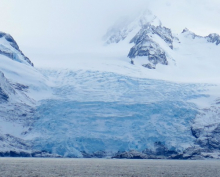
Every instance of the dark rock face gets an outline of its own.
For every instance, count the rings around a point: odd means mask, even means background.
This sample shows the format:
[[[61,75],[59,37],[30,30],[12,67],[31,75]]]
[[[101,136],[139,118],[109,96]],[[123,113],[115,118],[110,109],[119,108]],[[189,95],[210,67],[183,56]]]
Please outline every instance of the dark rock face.
[[[205,123],[197,125],[197,123],[193,124],[191,128],[192,135],[193,135],[196,139],[195,143],[199,145],[200,147],[211,150],[220,150],[220,121],[219,123],[220,117],[220,108],[218,105],[219,100],[216,100],[216,104],[209,108],[203,109],[199,115],[197,115],[197,122],[203,121]]]
[[[154,148],[153,150],[149,149],[146,149],[141,152],[137,152],[139,151],[132,150],[128,152],[119,152],[112,157],[113,158],[117,158],[134,159],[166,159],[171,157],[172,156],[176,156],[178,153],[174,150],[169,150],[163,143],[159,142],[155,142],[154,144]]]
[[[5,93],[1,87],[0,88],[0,103],[3,101],[8,101],[9,96]]]
[[[179,153],[175,155],[172,155],[168,158],[171,159],[183,159],[198,160],[202,160],[206,158],[202,153],[207,151],[199,147],[193,146],[195,147],[190,147],[183,151],[183,153]]]
[[[149,61],[153,64],[156,65],[159,63],[164,65],[168,65],[168,63],[166,55],[162,48],[159,48],[161,47],[149,38],[147,36],[143,41],[137,44],[133,47],[131,49],[128,55],[129,58],[135,58],[139,56],[147,56]]]
[[[16,58],[15,57],[15,54],[13,52],[9,51],[4,51],[0,50],[0,54],[8,57],[12,59]]]
[[[7,34],[5,34],[5,39],[9,42],[11,43],[9,44],[17,50],[19,50],[19,47],[16,42],[11,35]]]
[[[11,35],[7,34],[3,32],[0,32],[0,38],[5,37],[5,39],[9,42],[11,46],[15,48],[17,50],[19,50],[19,47],[16,42]]]
[[[186,28],[184,29],[183,29],[182,33],[185,33],[190,31]]]
[[[170,29],[165,27],[159,26],[156,27],[152,26],[152,34],[156,34],[166,42],[171,49],[173,49],[173,38],[172,33]]]
[[[160,48],[160,46],[153,41],[152,41],[147,35],[144,40],[143,40],[139,43],[138,43],[133,47],[131,49],[128,55],[129,58],[135,58],[139,56],[147,56],[149,61],[153,64],[156,65],[159,63],[164,65],[168,65],[168,63],[166,55],[162,48]]]
[[[0,156],[7,157],[7,156],[14,157],[19,157],[24,155],[25,156],[27,156],[21,153],[20,152],[26,153],[24,152],[29,152],[32,146],[25,141],[21,139],[8,134],[2,135],[1,133],[0,135],[0,145],[3,145],[4,148],[4,145],[7,150],[10,147],[11,150],[7,151],[1,150],[0,152]]]
[[[216,100],[216,102],[212,107],[201,110],[201,113],[197,115],[197,119],[195,123],[192,125],[191,130],[192,134],[196,139],[195,138],[195,143],[197,147],[197,148],[193,150],[198,151],[198,149],[201,149],[201,154],[207,154],[202,157],[209,158],[219,158],[220,154],[220,121],[219,123],[220,117],[220,113],[219,100]],[[213,154],[219,154],[218,157],[213,157]]]
[[[193,128],[192,127],[192,131],[197,133],[192,134],[197,138],[196,141],[197,144],[204,148],[212,150],[216,150],[214,149],[220,150],[220,123],[216,124],[209,125],[204,127],[204,129],[200,128],[201,129]]]
[[[0,71],[0,103],[7,102],[9,98],[10,93],[11,94],[15,94],[15,92],[11,85],[5,77],[3,73]]]
[[[155,145],[155,149],[153,150],[145,149],[144,151],[140,152],[134,151],[134,150],[127,152],[120,152],[116,154],[111,158],[128,159],[180,159],[187,160],[185,159],[194,160],[202,160],[207,158],[212,159],[212,158],[216,158],[216,154],[213,153],[213,151],[205,148],[203,148],[197,145],[198,146],[193,146],[186,149],[182,152],[178,152],[174,150],[169,150],[163,143],[159,142],[155,142],[154,147]],[[220,158],[220,152],[218,151],[219,152],[214,152],[218,154],[217,156]]]
[[[27,142],[21,139],[8,134],[6,134],[4,138],[5,141],[10,142],[11,145],[14,146],[13,144],[17,144],[16,145],[15,147],[21,149],[25,149],[26,150],[30,149],[31,146],[30,145],[26,143]]]
[[[3,38],[4,37],[9,43],[12,47],[18,51],[31,66],[35,66],[33,64],[28,57],[26,57],[23,53],[19,48],[19,47],[16,42],[11,35],[1,32],[0,33],[0,38]],[[16,54],[9,50],[0,50],[0,54],[4,55],[14,60],[16,58]]]
[[[165,158],[170,157],[168,156],[179,154],[174,150],[169,149],[161,142],[155,142],[154,145],[154,149],[152,150],[146,149],[143,151],[142,152],[152,157],[159,158],[157,157],[163,158],[161,157]]]
[[[5,78],[3,73],[0,71],[0,103],[3,102],[4,102],[8,101],[9,97],[7,94],[8,93],[5,93],[3,85],[5,85],[3,83],[5,82],[6,78]]]
[[[206,38],[208,42],[215,43],[217,45],[219,45],[220,43],[220,36],[218,34],[214,33],[210,34],[206,37]]]
[[[134,37],[130,42],[130,43],[134,43],[137,44],[144,41],[148,41],[151,36],[151,35],[155,34],[157,35],[165,41],[172,50],[173,48],[173,38],[171,30],[165,27],[159,26],[156,27],[149,24],[148,25],[144,25],[142,28]]]
[[[112,158],[127,159],[148,159],[149,157],[149,156],[143,153],[136,151],[133,150],[133,151],[118,153],[114,156]]]
[[[200,133],[202,130],[203,129],[199,129],[193,128],[191,126],[191,131],[192,135],[196,138],[199,138],[200,134]]]
[[[103,158],[107,156],[106,152],[102,151],[97,151],[92,153],[88,153],[84,151],[81,152],[83,156],[83,158]]]
[[[22,152],[12,151],[9,151],[5,152],[0,152],[0,157],[32,157],[30,153],[26,152]]]
[[[147,68],[150,69],[156,69],[155,66],[154,66],[150,63],[146,64],[143,64],[142,66]]]
[[[15,84],[13,84],[13,85],[16,90],[25,91],[30,87],[17,83]]]
[[[173,49],[173,37],[170,29],[164,27],[158,26],[157,27],[150,25],[145,25],[135,36],[130,42],[135,44],[135,46],[131,48],[128,57],[132,59],[141,56],[147,56],[149,61],[154,65],[160,64],[167,65],[168,65],[168,62],[167,57],[165,52],[153,39],[151,35],[155,34],[165,41],[170,48]],[[151,64],[144,64],[143,66],[150,69],[154,69],[156,68],[149,65]]]
[[[51,158],[58,158],[62,157],[56,154],[52,154],[44,151],[38,151],[30,152],[26,151],[28,152],[24,151],[19,152],[17,151],[8,151],[4,152],[0,152],[0,157],[36,157]]]

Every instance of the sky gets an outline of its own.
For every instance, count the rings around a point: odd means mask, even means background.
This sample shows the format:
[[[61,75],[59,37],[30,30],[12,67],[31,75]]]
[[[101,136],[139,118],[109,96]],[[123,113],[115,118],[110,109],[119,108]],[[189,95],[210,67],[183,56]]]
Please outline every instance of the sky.
[[[179,33],[186,27],[192,31],[200,35],[207,35],[212,32],[220,33],[220,0],[132,0],[48,0],[0,0],[0,5],[1,9],[0,14],[0,31],[11,34],[15,39],[23,52],[33,61],[36,66],[42,66],[47,59],[59,59],[62,55],[70,56],[75,53],[86,53],[92,52],[95,46],[103,44],[102,38],[110,27],[121,17],[132,16],[136,15],[143,10],[148,9],[160,19],[164,26],[171,28],[175,33]]]

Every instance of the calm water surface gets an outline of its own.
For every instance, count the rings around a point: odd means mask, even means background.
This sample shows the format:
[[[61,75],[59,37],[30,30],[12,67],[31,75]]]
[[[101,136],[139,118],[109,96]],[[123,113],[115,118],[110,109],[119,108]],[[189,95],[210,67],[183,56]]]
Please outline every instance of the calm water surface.
[[[14,177],[12,176],[20,177],[42,177],[73,176],[89,176],[87,177],[96,176],[130,176],[137,177],[141,176],[152,177],[189,177],[220,177],[220,161],[214,160],[195,161],[191,161],[183,160],[185,161],[175,160],[140,160],[108,159],[61,159],[31,158],[0,158],[0,177]]]

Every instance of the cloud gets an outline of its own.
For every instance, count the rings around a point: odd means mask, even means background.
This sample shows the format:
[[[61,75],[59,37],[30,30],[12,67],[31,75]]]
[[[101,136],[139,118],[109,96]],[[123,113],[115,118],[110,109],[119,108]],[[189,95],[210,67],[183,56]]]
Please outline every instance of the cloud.
[[[167,26],[172,28],[178,32],[179,32],[184,28],[186,27],[196,32],[201,35],[207,35],[208,33],[215,32],[220,33],[220,26],[218,22],[218,20],[220,16],[220,1],[216,0],[177,0],[179,1],[173,0],[162,1],[160,0],[156,0],[151,2],[151,10],[162,20],[163,24]]]
[[[164,25],[171,28],[178,33],[182,31],[182,29],[186,27],[201,35],[207,35],[208,33],[215,32],[220,33],[220,25],[218,21],[220,18],[220,4],[219,0],[134,0],[79,0],[33,0],[29,1],[25,0],[1,0],[0,8],[2,9],[0,13],[1,30],[12,34],[17,41],[23,51],[27,55],[36,63],[39,61],[39,58],[47,58],[57,53],[59,55],[71,53],[76,53],[80,51],[91,51],[94,46],[99,43],[109,27],[114,24],[117,20],[123,16],[134,16],[145,9],[150,9],[153,13],[159,17]]]

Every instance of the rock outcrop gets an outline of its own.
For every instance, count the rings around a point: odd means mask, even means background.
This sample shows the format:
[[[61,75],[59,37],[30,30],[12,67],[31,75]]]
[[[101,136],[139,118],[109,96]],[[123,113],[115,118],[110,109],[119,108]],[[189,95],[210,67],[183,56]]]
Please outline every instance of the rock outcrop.
[[[15,93],[15,91],[9,82],[5,77],[3,73],[0,71],[0,103],[3,102],[8,101],[10,95],[14,95]]]
[[[206,36],[207,41],[212,43],[216,43],[214,44],[219,45],[220,43],[220,36],[218,34],[214,33],[211,33],[213,34],[208,34],[210,35]]]
[[[134,36],[130,42],[135,44],[130,50],[129,54],[128,55],[129,58],[133,59],[137,57],[140,57],[147,56],[150,63],[149,64],[145,64],[141,65],[143,66],[150,69],[155,69],[156,64],[168,65],[168,61],[166,53],[164,49],[160,46],[155,38],[155,35],[161,39],[168,45],[170,49],[173,49],[173,36],[171,30],[165,27],[159,26],[155,26],[148,24],[143,26],[139,32]],[[150,66],[153,65],[152,67]]]

